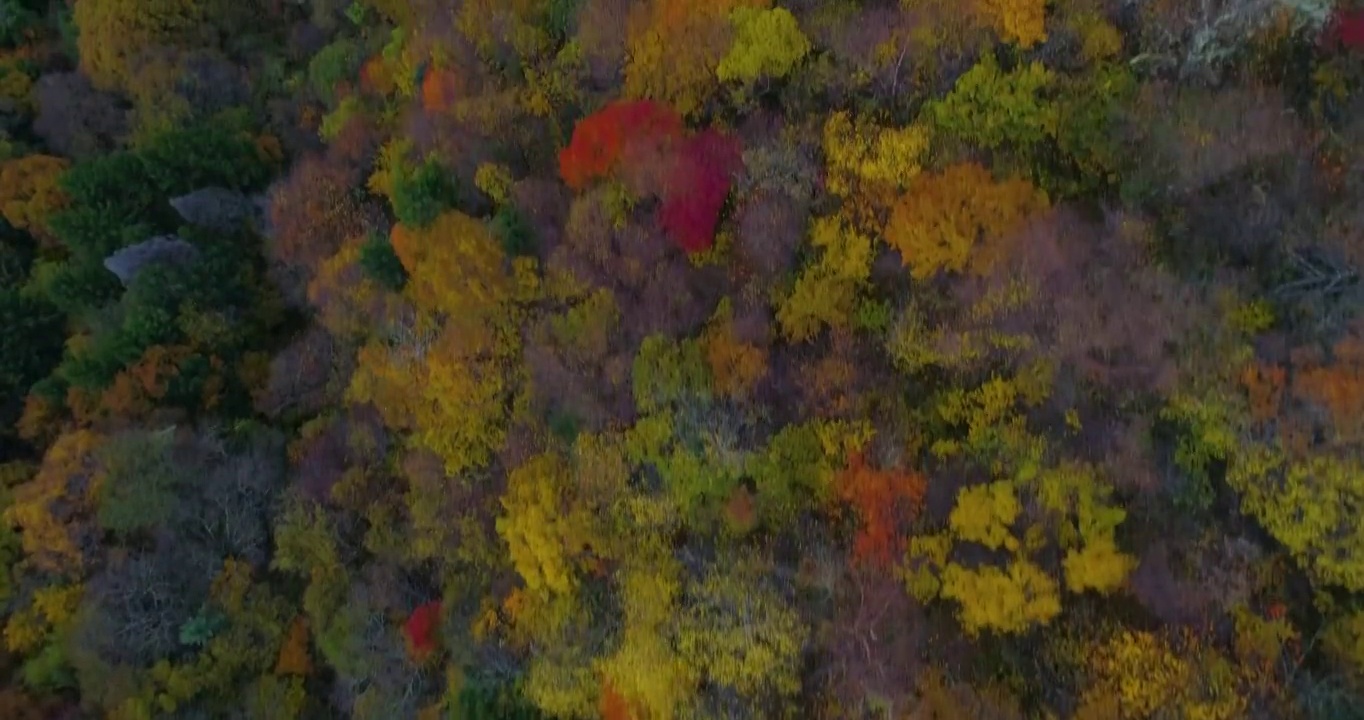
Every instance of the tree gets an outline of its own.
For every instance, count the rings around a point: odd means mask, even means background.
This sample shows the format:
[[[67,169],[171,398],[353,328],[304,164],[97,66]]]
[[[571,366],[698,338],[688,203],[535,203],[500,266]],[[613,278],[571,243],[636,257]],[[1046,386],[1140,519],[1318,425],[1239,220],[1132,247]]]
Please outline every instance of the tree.
[[[828,192],[843,198],[852,220],[861,228],[869,229],[879,224],[881,215],[898,196],[910,187],[910,182],[920,173],[920,159],[928,149],[929,137],[926,127],[916,124],[901,128],[889,128],[878,125],[863,117],[855,118],[847,111],[839,111],[827,117],[821,133],[827,175],[825,182]]]
[[[1025,50],[1047,39],[1044,25],[1045,19],[1045,3],[1040,0],[986,0],[985,7],[989,13],[993,15],[998,30],[1005,40],[1012,43]]]
[[[1056,107],[1042,96],[1054,82],[1056,75],[1036,61],[1004,73],[992,55],[987,53],[979,62],[958,79],[951,92],[943,99],[930,102],[923,111],[937,130],[948,133],[980,147],[994,149],[1008,144],[1027,149],[1054,135],[1059,118]]]
[[[871,239],[848,225],[840,217],[823,217],[815,220],[810,230],[810,243],[820,251],[814,260],[802,270],[790,291],[777,309],[777,319],[785,336],[791,341],[802,342],[810,339],[825,326],[844,328],[850,326],[856,303],[870,276],[873,254]]]
[[[1031,214],[1046,209],[1048,202],[1045,194],[1035,189],[1026,180],[1016,179],[996,182],[985,168],[973,163],[952,165],[943,172],[918,176],[912,181],[908,192],[896,203],[885,231],[886,241],[899,250],[903,262],[915,278],[929,278],[941,271],[987,273],[999,256],[995,248],[1002,237],[1021,228]]]
[[[959,618],[968,635],[977,635],[982,629],[1005,633],[1020,633],[1035,624],[1047,624],[1061,612],[1059,592],[1055,582],[1040,567],[1023,558],[1014,558],[1004,570],[994,566],[969,569],[955,563],[949,563],[942,575],[942,596],[959,602]]]
[[[508,544],[513,563],[530,592],[567,594],[573,591],[576,582],[572,564],[584,554],[593,537],[591,516],[572,499],[568,465],[563,458],[552,454],[540,454],[509,474],[507,491],[502,500],[505,514],[497,520],[498,533]]]
[[[27,230],[39,239],[50,239],[47,223],[48,218],[64,204],[65,198],[57,180],[70,164],[65,159],[44,155],[29,155],[22,158],[6,161],[0,168],[0,188],[5,188],[0,195],[0,213],[14,228]]]
[[[672,240],[688,253],[703,252],[711,247],[720,212],[729,192],[732,175],[741,165],[740,147],[737,141],[710,130],[691,136],[677,148],[670,168],[663,181],[662,202],[659,211],[659,222]]]
[[[64,325],[63,318],[56,308],[43,301],[24,297],[16,289],[0,289],[0,323],[7,329],[0,338],[0,398],[22,398],[33,384],[49,373],[61,357]]]
[[[713,566],[700,581],[689,585],[685,591],[677,645],[683,657],[709,682],[737,693],[751,707],[762,707],[769,698],[781,702],[793,698],[800,688],[799,673],[800,659],[810,632],[797,613],[764,573],[764,564],[755,557],[740,557]]]
[[[627,97],[652,99],[668,103],[684,116],[693,114],[701,107],[716,83],[716,68],[731,46],[733,30],[728,21],[729,12],[739,6],[766,7],[768,0],[706,0],[696,3],[685,0],[651,0],[631,8],[628,23],[627,60],[623,90]]]
[[[613,102],[577,123],[569,145],[559,153],[560,175],[571,188],[582,190],[593,180],[609,176],[622,166],[648,161],[648,156],[666,152],[667,146],[682,134],[682,118],[664,103],[642,100]]]
[[[116,89],[126,87],[134,73],[139,54],[162,44],[189,47],[208,44],[215,12],[211,0],[154,0],[150,3],[121,0],[80,0],[74,4],[73,19],[80,32],[77,45],[83,70],[100,89]]]
[[[750,6],[741,5],[730,12],[730,20],[735,29],[735,38],[732,46],[716,68],[720,81],[738,80],[747,83],[752,83],[762,78],[778,79],[786,76],[810,51],[811,45],[800,29],[796,18],[785,8],[760,9]]]
[[[850,504],[859,518],[859,527],[854,543],[853,556],[856,561],[883,568],[889,567],[900,543],[892,543],[899,538],[900,527],[916,515],[922,504],[927,485],[922,475],[898,469],[879,470],[869,466],[862,452],[850,454],[846,468],[840,473],[836,482],[840,499]]]

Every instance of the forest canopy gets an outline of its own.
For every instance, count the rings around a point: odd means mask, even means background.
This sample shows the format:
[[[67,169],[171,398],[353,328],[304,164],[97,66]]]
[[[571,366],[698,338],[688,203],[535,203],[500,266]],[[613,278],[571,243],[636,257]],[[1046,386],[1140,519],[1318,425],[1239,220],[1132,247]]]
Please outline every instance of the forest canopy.
[[[699,719],[1364,720],[1364,20],[1357,0],[0,0],[0,719]]]

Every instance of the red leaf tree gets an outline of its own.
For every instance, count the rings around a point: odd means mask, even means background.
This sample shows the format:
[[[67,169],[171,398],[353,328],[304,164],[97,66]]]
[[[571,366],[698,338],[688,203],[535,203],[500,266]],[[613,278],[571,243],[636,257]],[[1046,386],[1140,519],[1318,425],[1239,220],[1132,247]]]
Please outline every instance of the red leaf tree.
[[[688,253],[704,251],[712,244],[719,215],[730,189],[732,175],[742,165],[741,152],[738,140],[708,129],[686,140],[676,154],[662,194],[660,223],[669,236]]]
[[[849,456],[847,465],[836,481],[840,498],[852,506],[860,521],[858,531],[854,541],[853,555],[855,562],[879,568],[889,567],[893,559],[894,543],[901,524],[914,516],[922,506],[927,484],[924,477],[916,473],[896,469],[884,470],[871,467],[866,461],[863,453],[855,453]]]
[[[581,190],[594,180],[611,175],[622,164],[645,154],[658,151],[682,135],[682,118],[665,104],[645,100],[612,103],[577,123],[570,144],[560,154],[560,172],[566,183],[575,190]]]
[[[657,195],[661,200],[659,221],[668,236],[690,254],[710,248],[719,214],[730,189],[732,174],[741,166],[740,142],[711,129],[684,138],[682,118],[668,106],[652,101],[615,102],[579,122],[569,145],[560,154],[560,174],[572,189],[582,189],[599,178],[618,177],[639,195]]]
[[[410,655],[415,660],[420,662],[430,657],[437,648],[438,640],[437,631],[440,623],[441,601],[435,600],[423,604],[414,609],[405,623],[404,630]]]

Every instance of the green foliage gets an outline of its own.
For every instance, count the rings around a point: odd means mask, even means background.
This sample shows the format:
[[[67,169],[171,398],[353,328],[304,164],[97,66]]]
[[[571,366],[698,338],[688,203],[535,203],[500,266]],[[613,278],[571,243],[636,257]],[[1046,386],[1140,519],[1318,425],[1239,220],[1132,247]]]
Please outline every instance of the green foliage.
[[[641,413],[653,413],[667,406],[691,398],[705,398],[709,396],[710,380],[701,345],[696,341],[673,342],[664,337],[655,335],[644,340],[634,361],[633,382],[635,402]]]
[[[453,207],[458,199],[458,187],[452,175],[433,158],[429,158],[412,169],[403,168],[394,173],[391,200],[394,213],[400,222],[411,228],[418,229],[425,228],[432,224],[441,213]]]
[[[351,80],[358,71],[364,59],[363,49],[355,39],[341,38],[320,49],[309,62],[307,72],[309,85],[315,95],[330,105],[335,101],[337,86],[341,83]]]
[[[27,393],[29,386],[46,375],[61,356],[64,322],[57,308],[44,301],[25,297],[15,289],[0,289],[0,326],[5,329],[0,335],[0,397],[19,397]]]
[[[151,433],[135,433],[118,436],[103,444],[97,453],[102,469],[102,478],[100,485],[98,519],[102,528],[125,537],[133,533],[165,525],[178,501],[177,494],[185,468],[177,467],[172,458],[173,429]]]
[[[924,112],[937,129],[977,146],[992,149],[1007,145],[1025,148],[1039,143],[1055,134],[1059,116],[1056,106],[1043,97],[1055,81],[1055,74],[1037,61],[1004,73],[992,55],[986,54],[978,63],[958,79],[951,92],[943,99],[930,102]]]
[[[360,265],[368,276],[381,285],[393,291],[400,291],[407,281],[407,273],[386,235],[372,232],[360,250]]]
[[[226,616],[215,609],[206,607],[180,627],[179,638],[181,644],[192,647],[203,647],[227,626],[228,620]]]
[[[505,205],[498,209],[491,222],[491,230],[508,257],[534,256],[538,247],[533,228],[522,212],[512,205]]]

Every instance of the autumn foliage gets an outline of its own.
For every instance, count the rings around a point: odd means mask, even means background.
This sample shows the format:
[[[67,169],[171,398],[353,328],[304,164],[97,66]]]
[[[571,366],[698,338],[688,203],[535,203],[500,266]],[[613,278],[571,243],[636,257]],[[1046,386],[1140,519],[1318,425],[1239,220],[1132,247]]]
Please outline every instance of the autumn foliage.
[[[853,547],[853,557],[858,562],[881,568],[887,568],[900,550],[896,542],[904,522],[912,518],[921,508],[927,487],[926,478],[916,473],[898,469],[877,469],[868,464],[863,451],[850,454],[846,466],[836,480],[839,497],[852,507],[858,518],[858,528]]]
[[[647,100],[614,102],[579,122],[574,130],[570,144],[559,155],[560,175],[569,186],[576,190],[584,189],[591,181],[609,176],[620,166],[642,161],[650,155],[667,155],[672,143],[681,137],[683,129],[682,118],[665,104]]]
[[[570,187],[580,190],[596,179],[615,177],[639,193],[660,196],[659,222],[669,237],[688,253],[705,251],[712,244],[718,216],[729,193],[733,174],[741,165],[741,149],[737,140],[710,129],[684,138],[681,117],[665,105],[648,100],[615,102],[581,121],[575,129],[571,143],[560,154],[560,175]]]
[[[435,652],[439,642],[438,631],[442,609],[440,600],[433,600],[419,606],[412,611],[405,623],[403,629],[410,656],[418,662],[425,660]]]

